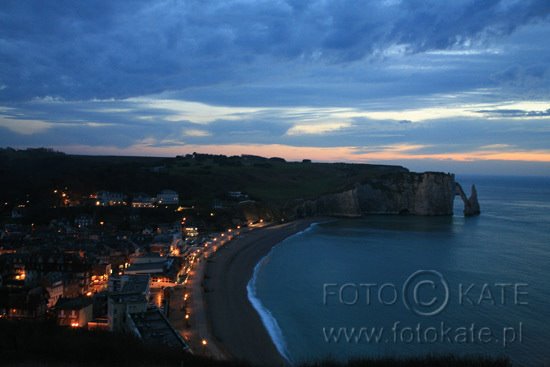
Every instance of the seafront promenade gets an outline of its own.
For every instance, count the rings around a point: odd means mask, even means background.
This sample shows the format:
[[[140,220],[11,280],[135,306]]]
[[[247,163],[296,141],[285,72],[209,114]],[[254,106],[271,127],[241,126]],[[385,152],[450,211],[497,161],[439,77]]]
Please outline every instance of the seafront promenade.
[[[206,356],[220,360],[226,360],[231,358],[230,354],[223,350],[223,345],[212,335],[210,319],[208,319],[205,293],[209,291],[207,284],[209,277],[207,273],[208,265],[217,252],[222,251],[240,237],[249,235],[253,231],[257,231],[271,224],[262,221],[244,228],[238,227],[222,233],[208,246],[203,246],[193,262],[187,278],[184,284],[173,288],[170,304],[169,317],[171,322],[189,344],[192,353]]]
[[[281,224],[260,223],[254,226],[227,234],[214,245],[205,248],[195,262],[184,285],[175,288],[170,309],[170,318],[176,328],[188,342],[193,353],[222,360],[233,359],[245,360],[256,365],[280,366],[289,364],[280,354],[263,324],[260,317],[249,301],[246,286],[251,278],[255,266],[269,252],[271,248],[288,237],[307,228],[316,219],[307,219]]]
[[[223,351],[219,344],[213,336],[211,332],[210,324],[207,318],[205,300],[205,283],[208,279],[205,276],[209,259],[217,252],[230,243],[230,239],[220,239],[215,246],[204,247],[199,255],[193,263],[187,279],[182,286],[175,287],[170,307],[170,319],[175,327],[189,344],[192,353],[206,356],[221,360],[229,359],[229,355]],[[241,233],[240,231],[227,238],[233,238]]]

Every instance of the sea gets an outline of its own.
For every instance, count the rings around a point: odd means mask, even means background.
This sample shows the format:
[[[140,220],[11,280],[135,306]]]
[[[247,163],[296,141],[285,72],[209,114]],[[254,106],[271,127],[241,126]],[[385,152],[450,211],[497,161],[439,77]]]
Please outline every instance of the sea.
[[[430,354],[507,357],[517,366],[550,366],[550,177],[535,177],[456,176],[469,195],[471,184],[475,183],[482,212],[479,217],[463,217],[463,202],[456,197],[453,217],[369,216],[358,219],[337,219],[315,224],[275,246],[257,265],[248,286],[248,297],[259,314],[280,353],[293,365],[326,359],[342,361],[365,357],[406,357]]]

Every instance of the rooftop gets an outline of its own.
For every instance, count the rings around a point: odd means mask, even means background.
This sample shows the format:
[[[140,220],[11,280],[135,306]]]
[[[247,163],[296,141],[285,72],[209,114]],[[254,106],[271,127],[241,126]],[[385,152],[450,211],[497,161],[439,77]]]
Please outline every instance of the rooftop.
[[[119,303],[140,303],[147,302],[147,299],[146,299],[144,294],[140,293],[132,293],[130,294],[113,294],[109,296],[114,302]]]
[[[128,279],[122,286],[122,292],[128,293],[135,292],[145,293],[149,285],[150,279],[149,275],[127,275]]]
[[[139,293],[143,294],[147,293],[149,287],[150,277],[148,274],[144,274],[134,275],[127,274],[122,276],[112,276],[109,280],[110,289],[112,292],[131,293]]]
[[[160,262],[150,263],[145,263],[133,264],[126,269],[126,273],[130,274],[135,273],[147,273],[151,274],[158,273],[162,273],[172,265],[173,259],[168,259],[160,264]]]
[[[188,346],[179,334],[175,331],[166,318],[157,308],[151,308],[144,312],[130,315],[139,333],[142,340],[147,343],[163,344],[172,347],[177,347],[187,349]]]

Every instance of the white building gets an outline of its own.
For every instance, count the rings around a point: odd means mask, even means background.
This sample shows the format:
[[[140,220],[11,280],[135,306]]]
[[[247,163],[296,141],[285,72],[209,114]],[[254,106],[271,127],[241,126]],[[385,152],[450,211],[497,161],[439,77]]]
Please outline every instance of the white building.
[[[124,330],[130,314],[145,312],[147,310],[148,300],[150,293],[150,277],[146,275],[141,275],[135,276],[126,275],[119,277],[110,277],[109,282],[108,313],[108,320],[109,330],[114,331],[120,331]]]
[[[172,190],[162,190],[157,196],[157,203],[160,205],[175,205],[179,204],[179,197],[178,193]]]
[[[228,194],[229,197],[233,199],[244,200],[248,199],[249,195],[240,191],[229,191]]]
[[[98,206],[107,206],[126,205],[125,201],[126,197],[123,193],[104,191],[99,191],[96,195],[97,199],[96,204]]]
[[[74,222],[77,227],[80,228],[85,228],[89,227],[93,225],[93,219],[91,216],[87,215],[81,215],[77,217]]]
[[[185,227],[184,229],[183,227],[184,234],[185,232],[185,237],[196,237],[199,235],[198,228],[196,227]]]
[[[50,273],[46,276],[46,280],[44,285],[46,290],[48,294],[48,308],[54,307],[58,300],[63,297],[64,288],[62,278],[60,273]]]
[[[108,297],[108,320],[109,330],[119,332],[125,329],[129,313],[130,314],[144,312],[147,310],[148,301],[145,295],[137,293],[132,293],[128,294],[113,294]]]
[[[140,194],[136,196],[135,196],[132,201],[132,207],[137,208],[154,208],[156,199],[153,197],[149,196],[145,194]]]

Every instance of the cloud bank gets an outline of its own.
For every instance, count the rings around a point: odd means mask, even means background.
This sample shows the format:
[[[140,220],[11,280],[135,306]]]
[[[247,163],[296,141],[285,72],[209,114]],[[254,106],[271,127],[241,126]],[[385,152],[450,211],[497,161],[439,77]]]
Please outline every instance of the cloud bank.
[[[550,34],[550,3],[544,0],[438,1],[249,1],[111,1],[83,2],[3,1],[0,5],[0,146],[54,146],[77,153],[114,151],[124,154],[171,154],[195,150],[218,152],[242,149],[272,152],[275,146],[289,156],[299,151],[324,160],[396,161],[409,160],[428,162],[463,162],[487,161],[528,162],[549,162],[550,52],[546,44]],[[416,147],[403,151],[394,147]]]

